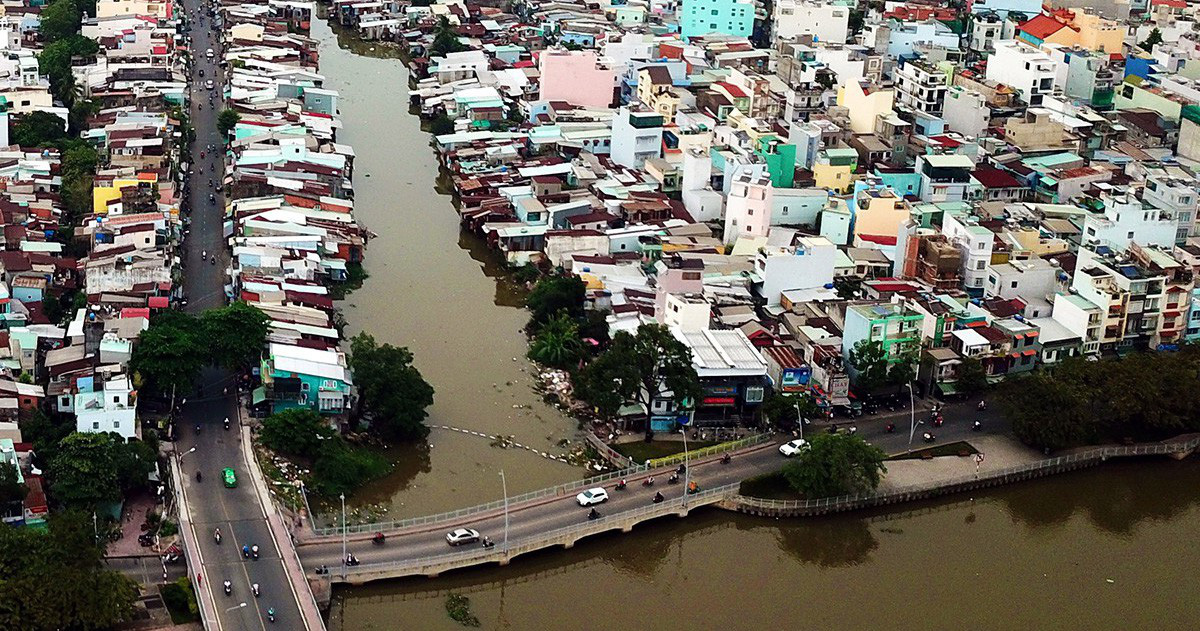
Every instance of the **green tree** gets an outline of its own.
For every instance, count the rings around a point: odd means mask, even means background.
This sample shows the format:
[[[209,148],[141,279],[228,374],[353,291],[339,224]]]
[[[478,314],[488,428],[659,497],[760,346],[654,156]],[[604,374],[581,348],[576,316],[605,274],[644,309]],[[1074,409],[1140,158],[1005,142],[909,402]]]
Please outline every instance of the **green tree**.
[[[276,451],[286,454],[307,458],[317,458],[325,441],[342,439],[318,413],[306,408],[293,408],[276,413],[264,420],[260,436],[264,444]]]
[[[157,457],[156,449],[147,443],[136,439],[126,442],[115,440],[113,447],[113,459],[116,470],[118,483],[122,491],[126,493],[147,485],[149,475],[154,469]]]
[[[52,498],[68,507],[91,509],[101,503],[115,501],[121,498],[121,480],[118,474],[118,455],[113,435],[106,433],[74,433],[67,436],[60,442],[47,470]]]
[[[773,426],[783,431],[790,431],[796,427],[800,417],[811,421],[820,416],[821,410],[809,393],[781,393],[777,392],[768,397],[761,407],[761,413]]]
[[[576,383],[578,393],[607,416],[614,416],[624,404],[637,403],[648,413],[654,401],[668,398],[678,406],[697,399],[700,394],[699,379],[692,362],[690,350],[665,327],[657,324],[647,324],[640,327],[635,335],[620,331],[614,338],[610,347],[581,371]],[[649,422],[645,431],[650,435]]]
[[[529,348],[528,355],[530,359],[539,363],[556,368],[565,369],[575,366],[583,355],[584,350],[577,323],[568,316],[565,311],[561,311],[541,327]]]
[[[50,146],[65,137],[65,123],[63,119],[54,113],[38,110],[16,117],[12,125],[11,142],[26,147],[43,147]]]
[[[353,491],[369,480],[385,473],[389,467],[382,456],[365,449],[355,449],[340,441],[327,441],[321,445],[321,450],[312,467],[312,486],[317,493],[327,496],[332,496]]]
[[[888,363],[887,380],[888,385],[897,386],[902,386],[913,381],[916,377],[917,353],[915,349],[911,349],[900,354],[899,358],[895,361]]]
[[[867,394],[877,391],[888,384],[888,364],[886,355],[881,343],[872,341],[862,340],[854,345],[849,356],[849,363],[856,370],[855,386],[862,393]]]
[[[207,345],[215,340],[204,340],[196,318],[178,311],[169,310],[158,313],[148,329],[141,334],[132,354],[130,365],[140,386],[152,392],[167,396],[176,388],[180,394],[189,392],[202,367],[207,364]]]
[[[0,506],[6,506],[14,502],[18,502],[24,499],[26,492],[25,486],[18,480],[18,468],[7,463],[0,463]]]
[[[242,301],[238,301],[224,307],[205,311],[201,316],[202,330],[208,345],[208,355],[211,361],[234,370],[248,368],[259,363],[270,327],[270,320],[260,309]]]
[[[54,0],[42,9],[38,29],[44,41],[51,43],[78,34],[81,26],[81,14],[78,7],[73,0]]]
[[[455,127],[454,120],[442,112],[431,123],[430,130],[433,135],[445,135],[455,132]]]
[[[359,408],[355,417],[368,420],[381,437],[391,440],[410,440],[422,438],[430,431],[423,423],[427,415],[426,408],[433,403],[434,390],[424,379],[418,369],[412,365],[413,357],[409,349],[388,344],[379,345],[370,334],[360,333],[352,339],[350,364],[359,393]]]
[[[880,449],[851,434],[824,434],[815,435],[810,442],[810,448],[799,453],[783,469],[784,476],[792,487],[807,498],[813,499],[874,491],[886,470],[884,463],[886,456]]]
[[[74,421],[63,419],[54,419],[39,409],[35,409],[27,420],[21,421],[20,426],[24,440],[32,444],[35,457],[34,462],[39,468],[46,469],[62,439],[74,431]]]
[[[224,108],[218,116],[217,125],[218,129],[222,136],[227,136],[236,126],[240,122],[241,118],[240,114],[231,108]]]
[[[985,370],[982,364],[977,358],[971,357],[967,357],[963,359],[958,368],[958,375],[956,383],[959,391],[968,396],[972,396],[981,392],[987,387],[987,382]]]
[[[1163,42],[1162,34],[1158,28],[1153,28],[1147,38],[1147,39],[1139,43],[1139,46],[1148,52],[1152,52],[1155,45]]]
[[[434,28],[434,39],[430,49],[430,56],[444,56],[449,53],[463,51],[469,48],[460,41],[458,36],[446,16],[441,16]]]
[[[572,319],[577,320],[584,316],[584,304],[586,297],[586,283],[576,276],[563,274],[555,274],[541,277],[526,299],[526,307],[531,311],[531,318],[527,327],[531,331],[536,331],[545,323],[562,312]]]
[[[0,567],[5,568],[0,583],[0,628],[45,631],[61,629],[94,630],[112,628],[133,618],[133,605],[138,593],[136,583],[118,572],[106,569],[103,563],[103,549],[95,541],[90,513],[56,512],[50,515],[46,531],[29,528],[0,528]]]

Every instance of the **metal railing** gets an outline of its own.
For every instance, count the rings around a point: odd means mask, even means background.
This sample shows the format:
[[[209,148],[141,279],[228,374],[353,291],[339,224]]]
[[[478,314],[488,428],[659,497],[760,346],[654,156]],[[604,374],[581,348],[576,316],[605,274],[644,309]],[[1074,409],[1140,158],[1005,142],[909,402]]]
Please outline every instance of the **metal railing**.
[[[1101,461],[1108,458],[1129,457],[1148,455],[1162,455],[1185,452],[1200,447],[1200,437],[1185,442],[1127,446],[1102,447],[998,470],[944,480],[921,483],[880,492],[806,500],[779,500],[756,498],[737,495],[736,500],[740,505],[755,508],[778,510],[817,510],[830,508],[879,503],[885,500],[952,487],[1051,469],[1057,467],[1084,462]]]
[[[383,573],[396,577],[412,574],[420,574],[421,568],[436,567],[463,567],[476,564],[502,561],[518,555],[622,527],[631,522],[636,523],[676,513],[682,508],[689,509],[715,503],[736,494],[739,482],[700,491],[694,494],[656,504],[652,504],[568,526],[558,528],[522,538],[511,540],[506,549],[498,545],[491,548],[474,547],[470,549],[425,557],[377,563],[366,563],[344,569],[346,576]]]
[[[761,444],[772,439],[772,434],[763,433],[736,440],[725,442],[695,450],[690,450],[686,455],[686,460],[693,460],[720,453],[738,450],[744,448]],[[673,455],[651,460],[649,464],[653,468],[676,465],[685,462],[685,454],[680,453]]]
[[[518,504],[544,498],[562,497],[582,489],[599,486],[606,482],[630,477],[655,468],[683,462],[683,454],[652,461],[650,468],[643,464],[583,479],[507,497],[507,505],[511,511]],[[430,525],[459,520],[484,513],[504,510],[506,500],[500,499],[485,503],[432,515],[383,521],[351,523],[345,526],[345,534],[358,534],[393,531],[418,526]],[[769,441],[771,434],[759,434],[741,440],[725,443],[689,453],[689,460],[720,452],[735,450]],[[316,515],[310,509],[309,514],[314,534],[321,536],[342,535],[343,527],[336,523],[330,526],[318,525]],[[305,493],[305,505],[309,504]],[[652,464],[660,461],[664,464]]]

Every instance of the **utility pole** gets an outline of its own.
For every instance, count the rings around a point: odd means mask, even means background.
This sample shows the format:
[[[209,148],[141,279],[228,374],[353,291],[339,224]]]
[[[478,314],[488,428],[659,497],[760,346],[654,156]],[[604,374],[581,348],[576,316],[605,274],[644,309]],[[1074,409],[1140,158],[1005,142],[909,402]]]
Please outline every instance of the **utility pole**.
[[[347,529],[345,503],[345,496],[344,493],[338,495],[341,502],[342,542],[342,570],[343,580],[345,579],[348,565],[347,546]]]
[[[507,554],[508,548],[509,520],[509,512],[508,499],[506,485],[506,478],[503,470],[502,469],[498,472],[502,482],[502,489],[504,500],[504,524],[503,547],[505,554]]]

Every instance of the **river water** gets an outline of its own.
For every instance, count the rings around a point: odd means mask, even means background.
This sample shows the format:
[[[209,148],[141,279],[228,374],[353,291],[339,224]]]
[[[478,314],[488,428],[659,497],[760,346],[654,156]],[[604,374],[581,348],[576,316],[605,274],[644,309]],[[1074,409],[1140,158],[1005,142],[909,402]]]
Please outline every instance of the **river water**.
[[[584,470],[523,450],[493,447],[487,438],[440,429],[442,424],[493,435],[513,435],[516,441],[544,453],[563,454],[557,442],[577,436],[576,423],[547,404],[534,392],[532,367],[524,357],[526,342],[520,330],[528,317],[521,305],[521,290],[503,277],[500,265],[481,241],[461,232],[451,198],[435,190],[438,164],[418,118],[407,113],[407,71],[399,59],[375,58],[387,51],[344,38],[340,45],[325,21],[313,20],[313,36],[321,40],[320,67],[328,86],[339,91],[343,127],[338,140],[355,148],[355,215],[378,236],[369,243],[365,265],[369,278],[341,304],[352,335],[365,329],[380,342],[409,347],[415,355],[415,364],[435,389],[435,404],[429,409],[432,431],[427,446],[396,448],[397,471],[352,496],[351,504],[385,503],[394,516],[421,515],[501,498],[502,486],[498,472],[503,468],[510,494],[531,490],[582,477]]]
[[[752,518],[714,510],[639,526],[630,534],[613,534],[582,541],[572,550],[555,550],[516,559],[509,567],[469,570],[439,578],[397,581],[337,591],[330,617],[330,631],[402,629],[441,630],[463,629],[444,612],[445,595],[451,590],[468,596],[483,629],[608,629],[651,628],[661,631],[704,629],[886,629],[890,631],[937,629],[1195,629],[1200,615],[1200,598],[1196,598],[1196,537],[1200,523],[1200,459],[1120,463],[988,491],[902,507],[895,513],[876,512],[787,521]]]

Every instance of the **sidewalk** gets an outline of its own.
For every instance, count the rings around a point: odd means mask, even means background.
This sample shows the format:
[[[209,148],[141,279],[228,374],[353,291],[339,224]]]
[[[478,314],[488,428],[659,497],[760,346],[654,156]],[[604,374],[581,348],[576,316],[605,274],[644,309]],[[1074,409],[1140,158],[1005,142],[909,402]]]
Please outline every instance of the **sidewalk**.
[[[947,481],[976,474],[976,457],[942,456],[928,460],[916,459],[886,461],[887,471],[878,489],[882,493],[916,485]],[[994,435],[988,435],[966,440],[985,457],[978,465],[978,472],[982,474],[1039,461],[1045,458],[1043,454],[1020,443],[1013,438]]]

